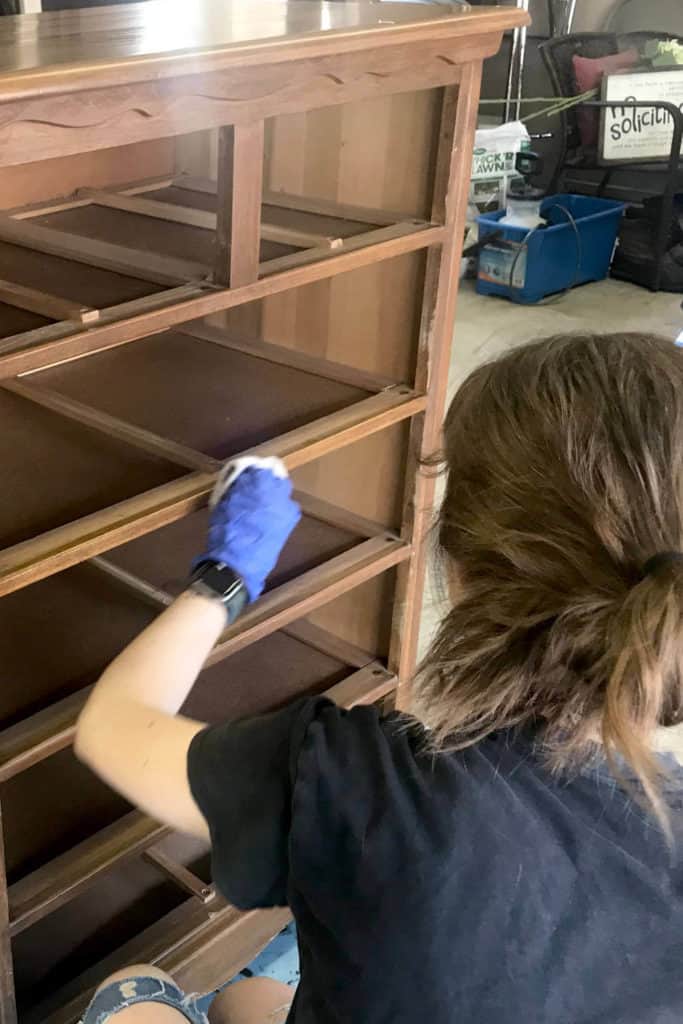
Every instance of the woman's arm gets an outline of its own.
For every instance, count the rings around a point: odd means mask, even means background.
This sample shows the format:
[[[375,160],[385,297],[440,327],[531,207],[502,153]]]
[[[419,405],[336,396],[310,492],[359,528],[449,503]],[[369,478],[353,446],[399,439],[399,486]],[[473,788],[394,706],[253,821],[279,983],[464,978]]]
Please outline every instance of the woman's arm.
[[[99,681],[78,721],[75,746],[77,756],[114,788],[134,804],[157,819],[181,831],[206,837],[209,831],[189,789],[186,766],[189,743],[204,724],[176,715],[191,689],[208,655],[226,623],[226,612],[220,602],[186,591],[112,662]]]
[[[222,600],[190,591],[183,594],[113,661],[97,683],[79,719],[75,739],[75,754],[117,791],[158,820],[178,830],[203,837],[208,835],[208,828],[192,796],[187,777],[187,756],[191,741],[205,724],[177,715],[228,619]],[[286,540],[300,518],[300,508],[291,498],[292,488],[283,465],[273,458],[242,460],[236,474],[229,465],[220,478],[210,520],[207,548],[200,562],[234,571],[251,601],[259,596]]]

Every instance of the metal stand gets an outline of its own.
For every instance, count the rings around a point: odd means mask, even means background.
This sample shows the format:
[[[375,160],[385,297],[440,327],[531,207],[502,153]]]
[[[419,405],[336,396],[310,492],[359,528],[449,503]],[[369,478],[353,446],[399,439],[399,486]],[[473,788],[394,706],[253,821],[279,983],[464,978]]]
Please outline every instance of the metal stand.
[[[526,25],[513,29],[512,44],[507,81],[503,123],[508,123],[511,119],[519,120],[521,113],[521,103],[523,92],[523,77],[528,29]],[[529,9],[529,0],[516,0],[516,7],[528,13]]]
[[[521,115],[521,102],[523,94],[523,80],[528,30],[525,26],[514,30],[512,38],[512,44],[506,90],[503,124],[513,119],[519,120]],[[571,33],[577,6],[577,0],[547,0],[549,29],[551,37],[565,35]],[[529,0],[516,0],[516,7],[529,13]]]
[[[566,35],[571,33],[577,5],[577,0],[548,0],[548,11],[549,31],[551,37]]]

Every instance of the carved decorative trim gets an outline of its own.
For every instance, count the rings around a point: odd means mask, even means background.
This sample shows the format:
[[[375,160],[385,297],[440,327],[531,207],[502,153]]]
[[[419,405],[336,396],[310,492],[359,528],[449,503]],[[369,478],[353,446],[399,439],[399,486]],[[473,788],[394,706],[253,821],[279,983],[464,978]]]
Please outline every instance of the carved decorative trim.
[[[458,80],[462,63],[495,52],[498,37],[484,36],[473,38],[390,48],[267,66],[256,77],[251,69],[236,69],[161,81],[0,103],[0,166],[9,165],[184,133],[190,124],[196,130],[346,102],[351,100],[450,84]]]

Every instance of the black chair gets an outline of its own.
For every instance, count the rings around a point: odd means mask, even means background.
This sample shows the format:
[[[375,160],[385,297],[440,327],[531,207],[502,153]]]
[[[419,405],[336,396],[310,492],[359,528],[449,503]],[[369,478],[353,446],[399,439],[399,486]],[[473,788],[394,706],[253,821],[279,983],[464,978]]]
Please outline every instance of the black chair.
[[[641,51],[648,41],[674,39],[670,34],[654,32],[635,32],[619,36],[615,33],[584,33],[555,38],[542,43],[539,48],[555,94],[558,98],[576,96],[577,92],[573,62],[574,55],[594,59],[615,55],[620,52],[634,48]],[[598,187],[598,194],[604,194],[615,168],[606,169],[599,164],[596,147],[585,148],[582,144],[579,129],[579,106],[570,108],[559,115],[561,148],[550,186],[550,191],[559,191],[562,179],[566,170],[591,172],[602,171],[604,176]],[[663,164],[638,165],[638,169],[656,175],[666,174]]]
[[[572,171],[572,191],[595,193],[595,171],[602,173],[596,194],[606,195],[616,172],[627,167],[630,172],[646,173],[652,182],[652,194],[662,197],[653,223],[651,255],[645,268],[641,256],[634,267],[624,260],[614,268],[615,276],[647,284],[654,290],[658,290],[662,282],[663,261],[667,251],[676,193],[683,190],[683,165],[680,158],[680,138],[675,150],[676,140],[683,118],[680,112],[665,104],[634,104],[643,108],[655,106],[668,110],[677,126],[668,162],[603,166],[599,163],[597,146],[586,147],[582,143],[579,127],[579,109],[593,109],[597,119],[601,108],[609,105],[596,100],[569,108],[560,114],[560,153],[549,187],[550,192],[561,192],[566,171]],[[619,35],[615,33],[594,33],[574,34],[546,41],[539,47],[555,93],[560,98],[578,95],[572,58],[577,55],[593,59],[613,55],[629,49],[643,50],[646,43],[653,40],[669,40],[678,38],[670,34],[652,31],[641,31]],[[582,182],[582,172],[586,172],[585,183]]]

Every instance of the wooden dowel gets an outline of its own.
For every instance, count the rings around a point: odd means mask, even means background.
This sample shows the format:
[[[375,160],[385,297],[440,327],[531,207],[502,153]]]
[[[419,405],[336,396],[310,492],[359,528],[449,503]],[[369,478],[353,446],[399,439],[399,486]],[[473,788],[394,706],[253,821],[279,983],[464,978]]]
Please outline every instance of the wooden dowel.
[[[216,472],[221,466],[220,461],[174,441],[167,439],[75,400],[27,379],[3,382],[0,387],[52,411],[153,455],[189,469],[210,472]]]
[[[281,632],[288,635],[312,648],[357,668],[363,668],[375,659],[375,655],[337,636],[307,619],[302,619],[281,628]]]
[[[190,514],[204,505],[215,481],[215,475],[192,473],[64,525],[8,548],[0,553],[0,594],[6,594],[69,567]]]
[[[190,514],[205,504],[216,478],[216,473],[195,472],[67,524],[5,549],[0,554],[0,596],[62,570]],[[426,399],[405,388],[397,388],[382,392],[239,454],[279,455],[290,470],[386,428],[423,410]]]
[[[206,665],[213,665],[246,646],[295,621],[308,615],[317,608],[406,560],[410,557],[410,547],[388,534],[384,537],[372,538],[298,577],[290,583],[267,593],[248,609],[236,624],[227,628],[207,659]]]
[[[375,661],[360,669],[335,686],[326,691],[326,696],[340,706],[348,709],[358,706],[376,703],[396,688],[396,677],[391,673],[380,663]]]
[[[217,216],[215,212],[152,199],[138,194],[112,192],[85,188],[79,190],[78,195],[84,199],[89,199],[93,204],[123,211],[142,215],[169,222],[187,225],[215,232],[217,225]],[[266,241],[302,248],[309,248],[325,246],[336,248],[342,244],[341,238],[287,226],[270,223],[261,219],[261,238]]]
[[[385,538],[374,538],[362,543],[267,593],[250,607],[235,624],[224,631],[206,665],[217,663],[237,651],[283,627],[296,623],[316,608],[407,559],[410,553],[409,547],[388,533]],[[86,687],[9,728],[0,732],[0,783],[7,780],[69,745],[73,738],[77,719],[91,690]],[[328,638],[326,652],[356,666],[360,657],[362,666],[372,658],[338,640],[332,650],[328,648],[332,640]],[[117,578],[137,593],[140,583],[150,586],[133,575],[121,573]],[[166,605],[166,594],[158,590],[160,607]],[[320,644],[315,638],[320,632],[311,627],[314,647]],[[297,637],[307,644],[306,630]],[[110,569],[101,565],[95,566],[106,573]]]
[[[154,846],[171,830],[138,811],[133,811],[118,821],[96,833],[13,884],[9,890],[9,930],[13,937],[73,899],[95,883],[105,874],[129,860],[140,855],[160,869],[179,886],[204,903],[215,897],[214,889]],[[350,708],[359,704],[375,703],[394,688],[396,680],[379,662],[373,662],[353,672],[324,693],[341,707]]]
[[[340,246],[332,250],[324,248],[305,250],[275,258],[261,264],[260,276],[265,278],[308,267],[322,261],[348,254],[357,254],[366,247],[397,241],[420,231],[430,231],[429,225],[422,221],[410,220],[378,228],[343,239]],[[431,230],[441,233],[439,228],[431,228]]]
[[[263,204],[270,206],[343,220],[349,220],[370,225],[385,226],[412,219],[412,215],[404,211],[392,211],[358,206],[317,197],[300,196],[281,191],[263,190]],[[189,175],[182,175],[174,180],[174,186],[187,190],[208,194],[216,194],[217,184],[215,180]]]
[[[387,528],[381,524],[352,512],[333,503],[304,492],[295,491],[295,497],[299,502],[305,515],[319,520],[344,530],[357,534],[362,537],[369,538],[387,534]]]
[[[6,280],[0,280],[0,302],[55,320],[71,320],[83,323],[94,323],[99,317],[99,310],[88,307],[48,293]]]
[[[279,259],[263,263],[259,271],[264,278],[239,288],[204,290],[197,297],[164,303],[143,313],[105,321],[104,312],[100,323],[87,329],[70,331],[64,336],[0,356],[0,379],[19,375],[63,361],[131,342],[160,332],[183,322],[208,316],[285,291],[439,244],[444,238],[444,228],[437,226],[427,227],[412,223],[392,226],[346,240],[341,250],[309,250],[280,259],[288,261],[284,267]],[[64,330],[62,325],[56,325],[60,335]],[[296,256],[296,266],[290,262]],[[52,332],[54,328],[43,329]]]
[[[113,868],[143,852],[147,847],[158,841],[170,830],[135,810],[108,827],[103,829],[12,885],[9,891],[10,921],[11,935],[15,936],[34,923],[73,899]]]
[[[20,221],[0,213],[0,240],[66,259],[85,263],[132,277],[167,285],[175,285],[205,278],[207,274],[207,268],[195,262],[143,251],[34,224],[27,220]]]
[[[143,859],[161,872],[178,887],[190,895],[205,903],[216,895],[214,887],[206,883],[183,865],[174,860],[157,847],[151,847],[144,852]]]
[[[145,600],[158,610],[169,606],[175,597],[166,591],[156,587],[134,574],[129,572],[112,562],[100,556],[97,556],[89,560],[88,564],[94,567],[119,583],[126,588]]]
[[[378,392],[397,385],[397,381],[367,372],[295,349],[248,337],[243,338],[235,335],[234,331],[198,321],[179,327],[177,332],[264,360],[304,371],[324,378],[372,392]]]
[[[413,215],[405,211],[380,209],[355,205],[317,197],[298,196],[281,191],[265,191],[263,197],[264,206],[270,206],[337,219],[354,221],[372,226],[386,226],[416,219]]]
[[[180,302],[199,297],[207,293],[207,287],[198,283],[183,285],[167,289],[108,307],[99,310],[98,324],[103,325],[115,323],[128,317],[145,314],[173,303]],[[0,339],[0,359],[4,353],[24,352],[32,347],[46,344],[51,341],[73,336],[75,328],[84,332],[89,329],[87,323],[76,328],[70,324],[60,322],[23,332]]]
[[[25,220],[83,207],[90,205],[92,200],[86,197],[78,198],[78,192],[64,197],[45,201],[43,200],[9,209],[3,212],[17,220]],[[175,183],[173,178],[160,178],[156,177],[117,187],[117,192],[123,195],[138,195],[150,191],[159,190],[170,187]]]
[[[92,687],[86,687],[5,729],[0,732],[0,782],[4,782],[70,745],[73,735],[76,721]]]

